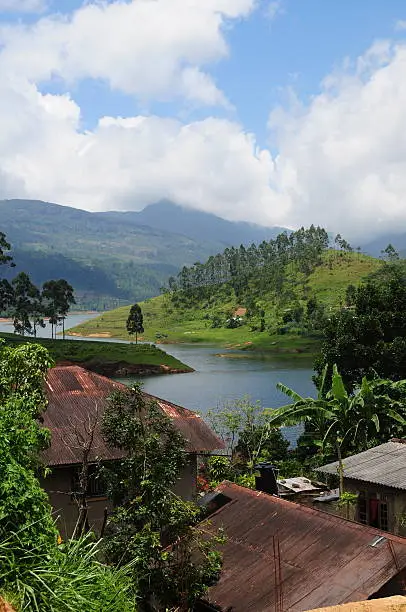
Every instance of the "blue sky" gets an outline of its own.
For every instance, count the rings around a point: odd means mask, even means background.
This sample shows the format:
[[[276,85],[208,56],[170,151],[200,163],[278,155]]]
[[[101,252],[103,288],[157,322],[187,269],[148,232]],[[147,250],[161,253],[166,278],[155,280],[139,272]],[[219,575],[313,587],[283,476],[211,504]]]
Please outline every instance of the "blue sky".
[[[3,139],[13,145],[0,150],[0,173],[6,186],[3,195],[39,197],[89,209],[137,208],[164,197],[230,218],[246,219],[270,225],[330,221],[359,230],[366,209],[375,219],[370,232],[389,231],[406,218],[403,202],[404,143],[398,133],[403,127],[404,92],[399,83],[404,77],[405,1],[399,0],[211,0],[156,0],[150,11],[151,0],[98,2],[73,0],[0,0],[0,68],[11,76],[4,100],[21,100],[21,115],[25,131]],[[267,124],[274,108],[282,109],[274,120],[275,132]],[[106,174],[106,167],[116,175],[98,185],[97,178]],[[41,168],[54,164],[53,178],[44,175]],[[322,83],[325,78],[335,78],[334,89],[327,89]],[[144,33],[142,19],[144,8],[149,11]],[[384,143],[379,157],[370,153]],[[41,147],[41,155],[34,155],[35,146]],[[381,130],[388,117],[387,134]]]

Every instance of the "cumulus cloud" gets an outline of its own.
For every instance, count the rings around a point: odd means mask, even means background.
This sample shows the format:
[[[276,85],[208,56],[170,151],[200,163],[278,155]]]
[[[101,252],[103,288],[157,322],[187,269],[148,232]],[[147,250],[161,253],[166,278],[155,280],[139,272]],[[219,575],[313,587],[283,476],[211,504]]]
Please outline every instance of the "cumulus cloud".
[[[258,147],[254,134],[248,134],[238,122],[215,117],[211,111],[205,119],[186,123],[178,119],[153,116],[101,117],[93,130],[82,130],[82,110],[68,92],[61,96],[40,92],[41,83],[53,77],[62,81],[67,92],[71,81],[92,78],[104,79],[113,87],[140,98],[166,98],[173,95],[189,100],[196,96],[202,104],[226,104],[225,98],[206,71],[208,63],[224,57],[228,52],[222,29],[227,20],[247,16],[255,4],[249,0],[140,0],[86,6],[69,17],[42,18],[34,25],[3,28],[0,33],[3,46],[0,57],[0,197],[28,197],[45,199],[92,210],[137,209],[163,198],[229,218],[292,227],[317,223],[357,240],[385,231],[401,231],[406,221],[406,79],[406,45],[378,42],[351,65],[326,76],[317,95],[305,106],[293,98],[291,108],[273,109],[269,122],[270,150]],[[175,6],[185,19],[182,27],[166,13],[149,14],[155,6]],[[155,25],[162,18],[168,28]],[[143,27],[137,23],[143,10]],[[278,151],[273,157],[270,149]]]
[[[128,2],[118,0],[112,3],[93,3],[83,6],[70,15],[49,15],[34,24],[4,27],[0,31],[0,42],[4,45],[0,67],[38,83],[58,78],[70,83],[85,79],[101,79],[108,83],[110,87],[143,99],[167,100],[177,96],[210,105],[226,104],[225,98],[203,66],[226,57],[229,51],[222,31],[228,20],[246,17],[255,6],[255,0],[138,0]]]
[[[0,0],[0,12],[29,13],[36,13],[44,11],[46,8],[47,4],[46,0]]]

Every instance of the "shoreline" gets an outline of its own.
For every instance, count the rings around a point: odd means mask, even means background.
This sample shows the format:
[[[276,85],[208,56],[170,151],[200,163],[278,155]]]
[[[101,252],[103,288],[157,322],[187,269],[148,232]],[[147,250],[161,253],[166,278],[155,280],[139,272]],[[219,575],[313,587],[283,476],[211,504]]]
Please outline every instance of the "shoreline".
[[[132,364],[126,361],[112,362],[94,360],[79,362],[80,361],[61,360],[56,362],[56,365],[61,366],[77,365],[101,375],[108,377],[116,377],[123,378],[137,376],[143,377],[144,376],[178,374],[185,374],[194,372],[195,370],[189,367],[181,368],[176,368],[168,366],[164,364],[157,365],[147,364]]]

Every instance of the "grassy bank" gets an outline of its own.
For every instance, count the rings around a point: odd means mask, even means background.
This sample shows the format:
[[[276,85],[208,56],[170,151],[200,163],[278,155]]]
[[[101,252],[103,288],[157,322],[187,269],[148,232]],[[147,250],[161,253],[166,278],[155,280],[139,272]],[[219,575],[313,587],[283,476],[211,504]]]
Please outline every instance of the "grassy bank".
[[[235,301],[235,297],[224,287],[224,292],[217,288],[215,301],[199,304],[192,308],[183,309],[175,308],[167,296],[159,296],[140,303],[144,317],[144,340],[160,343],[205,343],[251,351],[265,352],[270,354],[311,355],[317,353],[320,345],[320,338],[293,332],[282,334],[266,331],[252,331],[249,324],[233,329],[212,326],[213,317],[218,316],[223,319],[236,308],[245,306]],[[306,280],[296,273],[290,280],[297,294],[292,299],[300,302],[304,293],[314,297],[332,311],[344,301],[346,289],[349,284],[357,285],[370,274],[378,269],[382,264],[379,260],[357,253],[348,254],[344,257],[334,252],[328,252],[325,257],[322,265],[318,266]],[[126,321],[130,307],[123,307],[106,313],[74,328],[73,333],[84,336],[100,336],[124,339],[129,339],[126,329]],[[257,302],[267,311],[267,328],[274,328],[273,321],[276,311],[272,305],[275,301],[275,295],[264,293]]]
[[[145,332],[142,337],[145,340],[160,343],[195,343],[216,344],[223,347],[230,347],[248,351],[294,354],[309,354],[318,353],[319,339],[295,335],[270,335],[266,333],[251,332],[248,326],[243,326],[236,329],[212,328],[207,326],[207,320],[200,317],[200,312],[190,311],[181,321],[177,320],[177,313],[169,312],[164,296],[160,296],[140,303],[144,314],[144,322]],[[128,315],[129,307],[123,307],[103,314],[99,317],[74,328],[73,333],[89,337],[103,334],[113,338],[129,339],[125,326],[125,321]]]
[[[18,336],[11,334],[1,333],[0,336],[9,344],[18,344],[30,342],[37,342],[47,348],[54,360],[58,363],[74,363],[103,374],[124,376],[134,374],[172,373],[193,371],[188,366],[155,346],[147,344],[129,344],[97,341],[37,339]]]

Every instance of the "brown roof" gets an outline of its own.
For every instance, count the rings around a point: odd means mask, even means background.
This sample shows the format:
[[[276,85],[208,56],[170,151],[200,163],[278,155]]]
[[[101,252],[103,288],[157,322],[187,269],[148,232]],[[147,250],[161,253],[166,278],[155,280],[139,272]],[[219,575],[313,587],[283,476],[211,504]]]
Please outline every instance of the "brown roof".
[[[225,609],[231,605],[233,612],[262,612],[277,609],[282,594],[283,610],[298,611],[368,599],[401,570],[406,568],[406,539],[402,538],[273,496],[225,482],[216,489],[231,500],[210,517],[210,524],[217,528],[224,527],[226,541],[223,547],[224,563],[220,580],[209,592],[210,601],[218,604]],[[274,555],[274,538],[279,541],[280,551],[281,589],[277,590],[278,554]]]
[[[391,597],[383,598],[360,602],[354,602],[342,605],[343,606],[336,606],[325,608],[319,608],[309,612],[389,612],[406,612],[406,597],[400,596],[395,596]]]
[[[44,414],[44,426],[51,430],[51,446],[43,454],[43,458],[48,466],[76,464],[81,462],[82,453],[77,434],[85,435],[85,430],[89,420],[94,419],[97,410],[103,412],[108,397],[116,390],[129,390],[125,385],[77,366],[58,366],[49,370],[46,381],[46,392],[48,400],[48,407]],[[206,452],[224,448],[223,444],[199,415],[189,410],[148,394],[145,394],[146,399],[157,402],[160,407],[172,420],[174,424],[187,440],[186,451],[191,452]],[[96,427],[92,452],[90,460],[114,460],[122,457],[123,453],[106,445],[101,435],[100,429]]]

